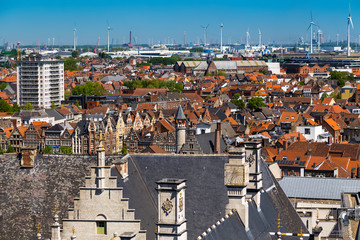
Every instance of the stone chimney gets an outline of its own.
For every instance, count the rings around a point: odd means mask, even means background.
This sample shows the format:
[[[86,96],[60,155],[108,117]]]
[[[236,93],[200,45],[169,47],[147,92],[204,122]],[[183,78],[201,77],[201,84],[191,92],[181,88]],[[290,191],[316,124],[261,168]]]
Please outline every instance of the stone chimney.
[[[185,199],[186,179],[172,179],[166,178],[157,182],[158,202],[158,219],[156,235],[156,240],[187,240],[187,230],[185,214]]]
[[[222,125],[220,121],[219,123],[218,121],[217,126],[215,133],[215,136],[214,151],[215,154],[220,154],[221,152],[220,144],[220,140],[222,136]]]
[[[339,171],[338,167],[335,167],[334,170],[334,178],[338,178],[339,176]]]
[[[234,209],[237,211],[246,229],[250,228],[249,227],[249,216],[248,203],[246,199],[247,190],[247,186],[249,182],[249,164],[245,160],[245,148],[229,148],[229,163],[225,164],[224,182],[227,189],[227,193],[229,200],[228,204],[226,206],[226,212],[229,213]]]

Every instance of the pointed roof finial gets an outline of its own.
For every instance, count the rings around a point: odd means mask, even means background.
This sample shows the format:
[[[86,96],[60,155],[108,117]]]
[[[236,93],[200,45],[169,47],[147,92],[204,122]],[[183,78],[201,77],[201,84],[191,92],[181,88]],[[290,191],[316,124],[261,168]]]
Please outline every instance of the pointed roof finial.
[[[37,233],[40,233],[40,225],[38,223],[37,228]]]
[[[180,105],[177,110],[175,117],[175,120],[186,120],[186,117],[182,108],[181,105]]]
[[[281,223],[280,214],[279,212],[278,217],[278,232],[280,232]]]
[[[55,216],[57,213],[57,204],[55,203],[54,210]]]
[[[75,228],[76,227],[72,226],[72,234],[76,233],[75,232]]]

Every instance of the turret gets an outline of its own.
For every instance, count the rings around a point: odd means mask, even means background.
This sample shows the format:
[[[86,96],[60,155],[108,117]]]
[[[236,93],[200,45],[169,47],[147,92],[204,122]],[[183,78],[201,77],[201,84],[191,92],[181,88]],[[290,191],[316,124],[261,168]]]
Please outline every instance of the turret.
[[[179,153],[181,148],[185,142],[186,136],[186,117],[183,110],[181,106],[178,107],[175,117],[176,129],[176,145],[177,147],[176,152]]]

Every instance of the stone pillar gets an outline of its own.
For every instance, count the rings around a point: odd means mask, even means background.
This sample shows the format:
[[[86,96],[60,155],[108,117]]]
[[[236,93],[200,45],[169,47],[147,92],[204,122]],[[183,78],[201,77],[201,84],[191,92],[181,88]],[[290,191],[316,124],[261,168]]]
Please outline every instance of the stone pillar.
[[[262,173],[260,169],[261,153],[261,142],[253,141],[255,142],[246,142],[245,144],[246,160],[249,164],[250,175],[250,179],[249,184],[247,188],[248,192],[251,196],[254,196],[258,191],[262,189]]]
[[[57,214],[58,213],[55,213],[54,218],[54,222],[52,226],[51,225],[51,229],[52,235],[51,240],[61,240],[60,234],[60,230],[59,217]]]
[[[103,146],[102,132],[100,130],[100,137],[99,139],[100,143],[98,147],[97,148],[97,163],[96,178],[97,188],[104,188],[105,180],[105,168],[104,170],[105,164],[105,150]]]
[[[170,179],[166,178],[161,180],[157,182],[158,202],[158,218],[156,238],[158,240],[187,240],[187,231],[185,213],[185,199],[186,179]]]
[[[245,152],[244,148],[229,148],[229,163],[225,164],[224,182],[227,189],[227,194],[230,202],[226,206],[226,212],[228,213],[233,210],[237,211],[246,229],[250,228],[249,227],[249,222],[248,203],[246,199],[247,190],[247,186],[249,182],[249,164],[245,160]]]

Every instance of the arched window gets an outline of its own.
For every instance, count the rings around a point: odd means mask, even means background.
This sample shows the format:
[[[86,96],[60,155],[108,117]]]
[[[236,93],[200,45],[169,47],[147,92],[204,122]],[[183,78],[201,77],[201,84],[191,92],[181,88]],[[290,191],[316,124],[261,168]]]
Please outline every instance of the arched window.
[[[107,224],[105,215],[101,214],[99,214],[98,216],[97,214],[96,221],[96,233],[99,234],[105,234],[106,236],[107,232]]]

